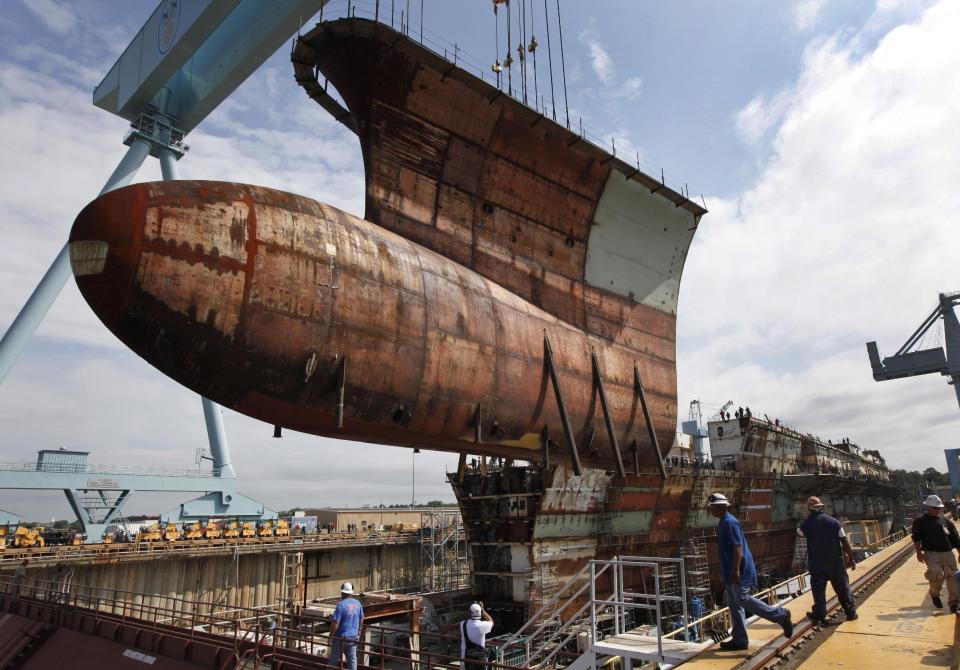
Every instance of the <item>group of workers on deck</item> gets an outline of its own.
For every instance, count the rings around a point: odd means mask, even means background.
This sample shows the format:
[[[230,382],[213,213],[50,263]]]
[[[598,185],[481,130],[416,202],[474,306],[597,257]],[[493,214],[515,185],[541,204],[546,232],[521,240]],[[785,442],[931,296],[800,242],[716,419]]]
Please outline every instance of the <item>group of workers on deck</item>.
[[[711,514],[719,520],[717,534],[721,574],[732,623],[731,639],[721,642],[720,647],[725,650],[746,650],[749,642],[746,627],[746,612],[782,626],[784,635],[789,638],[793,633],[792,613],[780,606],[772,606],[752,596],[752,590],[757,585],[756,568],[739,521],[729,511],[730,503],[723,493],[714,493],[707,499]],[[848,621],[858,618],[846,571],[856,569],[853,551],[841,522],[823,511],[824,503],[815,495],[806,500],[809,514],[797,530],[798,535],[806,539],[813,607],[806,617],[821,625],[829,625],[826,619],[826,583],[831,583]],[[913,521],[912,534],[917,560],[926,565],[925,577],[929,583],[929,594],[932,605],[938,609],[942,608],[941,591],[946,581],[949,611],[960,614],[960,577],[957,559],[960,554],[960,537],[954,524],[943,518],[944,503],[937,495],[930,495],[924,500],[925,513]]]

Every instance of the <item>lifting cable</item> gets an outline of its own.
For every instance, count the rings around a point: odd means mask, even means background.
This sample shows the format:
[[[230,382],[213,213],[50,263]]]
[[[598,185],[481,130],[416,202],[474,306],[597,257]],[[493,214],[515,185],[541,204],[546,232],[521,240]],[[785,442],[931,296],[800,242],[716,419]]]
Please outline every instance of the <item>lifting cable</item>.
[[[512,62],[511,45],[512,41],[511,32],[511,21],[510,2],[507,0],[506,4],[507,10],[507,49],[505,59],[503,65],[507,68],[508,76],[508,93],[511,97],[513,95],[512,88]]]
[[[566,79],[565,74],[565,65],[563,44],[562,31],[562,23],[560,13],[560,0],[557,0],[557,5],[558,23],[560,42],[561,59],[563,79],[564,100],[566,115],[566,124],[569,131],[570,128],[569,107],[568,103]]]
[[[550,78],[551,94],[552,116],[553,120],[556,121],[556,111],[552,62],[552,51],[550,34],[550,30],[548,9],[547,0],[544,0],[545,16],[545,21],[547,28],[548,50],[548,58]]]
[[[534,84],[534,107],[539,109],[538,104],[539,97],[536,58],[536,49],[538,45],[535,36],[535,29],[534,24],[535,20],[534,13],[534,0],[530,0],[531,33],[531,37],[528,48],[529,52],[532,54],[533,62]]]
[[[520,42],[517,49],[518,53],[519,63],[521,70],[521,78],[523,89],[523,102],[527,104],[527,78],[525,52],[526,44],[526,0],[521,0],[521,9],[518,13],[518,22],[520,25],[519,35],[520,33]]]

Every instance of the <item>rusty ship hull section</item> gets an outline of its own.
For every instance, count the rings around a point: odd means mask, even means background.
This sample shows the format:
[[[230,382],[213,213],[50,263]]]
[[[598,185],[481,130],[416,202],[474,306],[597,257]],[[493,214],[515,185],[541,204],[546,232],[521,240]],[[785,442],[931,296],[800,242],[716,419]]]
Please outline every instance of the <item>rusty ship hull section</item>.
[[[679,556],[692,538],[712,535],[714,523],[704,507],[707,494],[720,490],[733,500],[759,565],[772,574],[787,574],[795,563],[797,506],[802,497],[833,486],[849,518],[882,518],[888,505],[883,488],[839,478],[785,481],[784,470],[663,472],[661,455],[673,442],[677,420],[676,327],[680,279],[689,246],[705,208],[384,25],[358,18],[324,22],[297,39],[292,54],[296,79],[309,95],[358,134],[366,171],[366,210],[364,220],[304,197],[259,187],[217,182],[169,182],[134,185],[103,196],[83,210],[71,233],[71,259],[80,290],[99,317],[121,340],[163,373],[220,404],[263,421],[322,436],[461,453],[460,469],[450,478],[466,523],[475,588],[514,623],[521,624],[546,581],[569,579],[590,558],[624,554]],[[550,343],[559,393],[553,389],[545,341]],[[708,541],[703,560],[715,575],[716,554]],[[649,423],[639,403],[638,377],[647,393]],[[325,91],[329,80],[348,107],[342,108]],[[467,454],[483,455],[476,467],[466,466]],[[599,403],[598,378],[609,408]]]
[[[561,424],[544,365],[544,335],[548,333],[568,416],[580,436],[593,432],[600,415],[592,385],[592,354],[596,352],[616,433],[622,443],[649,439],[634,387],[633,366],[639,364],[651,394],[669,394],[675,381],[672,361],[651,357],[639,360],[631,349],[585,333],[455,262],[369,222],[312,200],[269,189],[227,183],[179,181],[135,184],[97,199],[79,215],[70,239],[77,282],[88,303],[117,337],[169,377],[225,406],[258,419],[308,433],[381,443],[540,460],[543,456],[542,426]],[[585,466],[611,467],[611,450],[604,434],[580,456]],[[336,427],[338,384],[345,364],[343,426]],[[671,434],[670,416],[656,415],[656,429]],[[554,443],[550,457],[567,461],[569,453]],[[486,428],[477,443],[477,409]],[[648,446],[640,462],[650,465],[655,457]]]

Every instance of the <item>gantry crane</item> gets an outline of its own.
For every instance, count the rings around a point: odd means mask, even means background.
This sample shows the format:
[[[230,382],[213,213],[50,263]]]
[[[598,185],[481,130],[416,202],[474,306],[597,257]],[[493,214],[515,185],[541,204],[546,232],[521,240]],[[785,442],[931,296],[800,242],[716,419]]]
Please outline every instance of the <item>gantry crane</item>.
[[[940,293],[938,305],[900,349],[892,356],[880,359],[875,341],[866,343],[875,381],[879,381],[933,373],[939,373],[950,378],[947,384],[952,384],[960,404],[960,323],[953,309],[960,303],[960,292]],[[944,346],[926,349],[916,349],[921,339],[941,317],[943,318],[944,338]]]

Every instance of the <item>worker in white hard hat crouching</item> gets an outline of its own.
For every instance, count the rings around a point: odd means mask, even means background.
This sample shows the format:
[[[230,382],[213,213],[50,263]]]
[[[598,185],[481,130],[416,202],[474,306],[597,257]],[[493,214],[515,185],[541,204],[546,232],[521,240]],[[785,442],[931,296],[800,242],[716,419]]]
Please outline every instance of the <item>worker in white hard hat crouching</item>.
[[[339,667],[343,656],[346,655],[348,670],[357,670],[357,647],[365,613],[361,604],[354,596],[354,589],[352,583],[346,581],[340,588],[341,598],[333,614],[330,635],[332,645],[330,658],[328,663],[329,667]]]
[[[486,635],[492,631],[494,621],[490,614],[484,609],[482,603],[472,603],[468,609],[468,619],[460,622],[461,644],[461,657],[464,668],[478,670],[488,661],[486,647]]]
[[[960,605],[960,592],[955,575],[958,569],[957,559],[952,552],[956,551],[960,556],[960,537],[954,524],[944,519],[942,515],[944,506],[940,498],[935,495],[930,495],[924,501],[925,513],[913,521],[912,536],[916,552],[917,560],[927,566],[925,577],[929,583],[929,592],[933,606],[938,609],[944,607],[940,596],[945,580],[947,585],[948,603],[951,612],[957,612]]]

